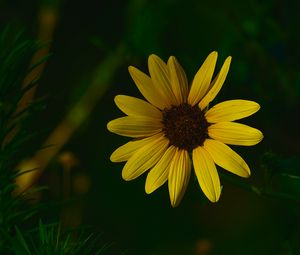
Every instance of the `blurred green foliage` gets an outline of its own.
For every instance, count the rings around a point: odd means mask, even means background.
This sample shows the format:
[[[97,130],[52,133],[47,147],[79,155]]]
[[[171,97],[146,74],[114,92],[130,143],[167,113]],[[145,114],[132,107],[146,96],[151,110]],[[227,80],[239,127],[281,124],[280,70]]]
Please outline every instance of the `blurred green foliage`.
[[[61,223],[48,224],[44,224],[40,221],[37,227],[34,224],[37,218],[42,217],[40,213],[54,204],[49,201],[42,203],[37,203],[37,197],[33,197],[46,189],[42,187],[31,188],[16,192],[18,186],[17,179],[27,173],[37,171],[37,169],[28,168],[24,173],[19,168],[21,162],[32,155],[38,150],[40,146],[33,142],[35,137],[39,132],[31,127],[35,121],[36,113],[42,110],[43,103],[40,100],[28,101],[25,104],[23,100],[30,91],[36,84],[36,79],[30,80],[24,87],[24,82],[31,72],[46,60],[46,56],[35,63],[30,64],[32,57],[40,47],[36,40],[28,39],[25,35],[25,31],[18,32],[10,26],[6,26],[0,34],[0,138],[0,254],[8,255],[13,254],[27,255],[56,254],[102,254],[108,249],[109,245],[102,243],[99,237],[92,234],[88,234],[83,231],[78,229],[66,231],[66,229],[61,230]]]
[[[25,39],[22,32],[17,33],[8,27],[0,34],[0,68],[0,142],[1,146],[0,151],[0,224],[0,253],[3,253],[3,247],[7,247],[5,235],[12,232],[14,225],[23,221],[35,212],[32,208],[22,209],[25,204],[23,198],[25,194],[21,194],[14,199],[10,199],[12,191],[17,187],[14,182],[19,173],[14,171],[19,161],[31,155],[38,147],[29,146],[29,141],[36,132],[28,131],[29,127],[28,122],[32,121],[32,117],[39,107],[38,104],[31,104],[21,111],[17,112],[18,105],[21,99],[30,87],[34,86],[34,80],[27,89],[22,89],[22,83],[24,78],[30,70],[29,63],[33,53],[37,50],[38,44],[34,41]]]
[[[32,230],[24,235],[20,229],[16,228],[16,237],[11,241],[11,245],[13,254],[20,255],[53,255],[61,254],[68,255],[88,255],[93,254],[98,255],[103,254],[108,249],[109,245],[103,245],[102,248],[99,248],[99,243],[100,239],[95,237],[91,233],[88,237],[81,229],[81,233],[78,229],[76,232],[74,230],[68,231],[62,231],[61,227],[58,223],[52,224],[43,224],[40,220],[38,227]],[[76,233],[77,237],[74,237]]]
[[[95,72],[104,59],[114,54],[121,44],[124,48],[124,53],[120,55],[120,64],[114,75],[104,83],[99,82],[99,89],[108,88],[94,109],[63,149],[74,153],[80,163],[74,171],[74,177],[78,172],[88,175],[91,181],[91,188],[87,194],[80,196],[72,194],[82,202],[82,212],[83,222],[94,226],[104,233],[105,238],[114,242],[130,254],[184,254],[188,255],[215,254],[270,254],[275,255],[300,254],[300,205],[299,132],[297,122],[300,115],[300,52],[298,48],[300,41],[298,30],[300,22],[298,12],[300,5],[295,1],[266,1],[252,0],[240,1],[234,0],[221,2],[189,0],[182,1],[158,0],[68,1],[64,0],[51,5],[60,15],[51,44],[52,55],[39,83],[38,96],[47,96],[47,110],[32,123],[33,128],[52,130],[72,106],[77,103],[93,81]],[[223,192],[220,203],[210,205],[202,195],[195,180],[191,180],[191,184],[180,207],[176,209],[170,208],[166,186],[149,196],[144,193],[144,178],[126,184],[121,178],[122,164],[113,164],[108,160],[112,151],[127,140],[109,133],[106,129],[106,122],[122,114],[113,103],[114,95],[121,94],[140,96],[127,71],[129,64],[147,72],[147,56],[154,52],[166,60],[169,55],[176,55],[191,80],[207,54],[213,50],[219,51],[218,70],[227,55],[231,55],[233,60],[229,74],[224,86],[214,103],[225,100],[240,98],[260,102],[261,109],[257,114],[243,122],[261,129],[266,137],[261,144],[250,148],[234,148],[246,159],[252,171],[251,179],[242,180],[226,174],[221,179]],[[40,1],[2,0],[0,11],[0,27],[11,21],[16,27],[26,27],[31,36],[37,36],[37,17],[40,9],[52,1]],[[55,158],[40,182],[49,185],[50,192],[44,199],[62,199],[61,184],[59,176],[60,167]],[[43,134],[38,140],[46,139],[47,134]]]

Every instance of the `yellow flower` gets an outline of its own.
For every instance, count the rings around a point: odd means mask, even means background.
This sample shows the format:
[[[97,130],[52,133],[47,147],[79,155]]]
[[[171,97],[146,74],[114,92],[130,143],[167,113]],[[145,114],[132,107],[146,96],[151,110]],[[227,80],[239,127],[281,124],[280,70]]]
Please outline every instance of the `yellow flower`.
[[[149,170],[146,180],[145,189],[146,193],[151,193],[168,181],[169,194],[172,207],[176,207],[182,199],[190,178],[192,161],[195,173],[202,191],[212,203],[218,201],[221,193],[221,187],[216,165],[221,167],[241,177],[250,177],[250,170],[246,162],[226,144],[249,146],[259,143],[263,137],[262,133],[256,129],[233,121],[252,115],[261,108],[256,102],[245,100],[231,100],[220,103],[208,110],[208,105],[216,96],[220,90],[226,78],[231,61],[231,57],[227,57],[220,71],[212,81],[212,79],[217,59],[217,52],[213,51],[206,59],[196,74],[190,88],[184,71],[175,57],[171,56],[166,64],[157,55],[150,55],[148,62],[150,77],[131,65],[129,68],[129,72],[139,90],[147,101],[124,95],[115,96],[115,103],[127,116],[110,121],[107,125],[108,130],[119,135],[135,138],[114,151],[109,159],[114,162],[120,162],[127,161],[122,171],[122,178],[127,181],[132,180]]]

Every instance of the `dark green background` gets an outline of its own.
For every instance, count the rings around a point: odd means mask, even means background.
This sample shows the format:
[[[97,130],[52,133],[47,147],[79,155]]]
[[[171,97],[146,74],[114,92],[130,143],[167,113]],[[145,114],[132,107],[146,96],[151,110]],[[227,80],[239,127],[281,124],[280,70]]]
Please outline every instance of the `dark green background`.
[[[118,249],[129,254],[180,254],[191,255],[214,254],[247,255],[260,254],[281,255],[300,254],[300,212],[299,208],[300,180],[282,175],[300,176],[299,124],[300,104],[300,58],[299,7],[296,1],[261,1],[257,0],[207,1],[188,0],[182,1],[152,1],[148,0],[116,1],[91,1],[45,1],[1,0],[0,5],[0,27],[10,23],[19,30],[25,28],[30,37],[36,38],[38,29],[37,14],[40,8],[48,5],[57,10],[59,18],[51,44],[51,56],[39,83],[38,96],[47,98],[45,111],[33,124],[33,128],[48,130],[40,138],[41,143],[84,93],[91,82],[98,66],[107,57],[115,55],[121,44],[123,50],[118,59],[119,65],[109,82],[98,86],[108,86],[91,114],[80,127],[65,146],[64,150],[73,152],[81,163],[75,170],[86,174],[91,179],[91,187],[88,193],[78,198],[82,207],[83,224],[91,225]],[[224,86],[213,104],[227,99],[247,99],[257,101],[262,107],[258,113],[242,122],[258,128],[264,133],[265,138],[259,145],[252,147],[234,147],[247,161],[252,171],[251,178],[245,180],[226,174],[220,179],[224,187],[220,202],[214,204],[207,202],[193,177],[189,188],[180,206],[175,209],[171,208],[166,185],[149,196],[144,193],[145,175],[129,183],[121,179],[122,164],[110,163],[109,157],[113,150],[128,140],[106,131],[106,122],[122,115],[113,102],[114,96],[118,94],[141,96],[127,72],[128,65],[134,65],[147,73],[147,56],[153,52],[165,60],[171,55],[176,56],[186,71],[190,81],[208,54],[214,50],[219,52],[218,70],[228,54],[234,58]],[[43,183],[50,184],[50,199],[61,199],[62,182],[48,183],[48,176],[62,170],[55,158],[42,178]],[[243,185],[255,185],[268,193],[260,195],[245,189]],[[274,192],[285,193],[290,199],[284,199],[273,196]],[[208,243],[208,252],[201,252],[200,247]]]

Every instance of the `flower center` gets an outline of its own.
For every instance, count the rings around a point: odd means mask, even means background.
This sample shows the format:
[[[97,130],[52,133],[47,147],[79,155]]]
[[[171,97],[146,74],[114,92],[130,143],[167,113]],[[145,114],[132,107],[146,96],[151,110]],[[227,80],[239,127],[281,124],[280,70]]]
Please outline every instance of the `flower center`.
[[[184,149],[190,151],[199,146],[203,145],[206,138],[208,138],[208,133],[207,129],[209,124],[205,118],[203,111],[197,106],[192,106],[184,102],[183,104],[166,109],[163,110],[163,117],[162,122],[164,126],[163,130],[166,136],[169,140],[171,145],[173,145],[181,149]]]

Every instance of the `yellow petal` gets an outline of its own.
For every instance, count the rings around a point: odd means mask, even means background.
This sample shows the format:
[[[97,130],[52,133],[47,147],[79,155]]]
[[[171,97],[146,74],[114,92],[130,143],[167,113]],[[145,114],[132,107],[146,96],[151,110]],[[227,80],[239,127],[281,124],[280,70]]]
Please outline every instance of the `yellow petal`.
[[[177,149],[173,159],[171,163],[168,180],[169,194],[172,207],[174,207],[178,206],[182,199],[189,182],[191,169],[191,164],[188,153],[186,150],[181,150]]]
[[[235,145],[250,146],[254,145],[258,143],[262,140],[263,136],[261,132],[259,130],[243,124],[232,122],[220,122],[213,124],[208,127],[208,135],[212,138],[227,144]]]
[[[199,146],[193,150],[193,163],[196,175],[201,188],[203,192],[211,202],[217,202],[219,199],[221,193],[221,189],[220,182],[216,167],[214,162],[210,155],[206,150]]]
[[[156,86],[155,87],[150,77],[136,68],[131,66],[129,66],[128,70],[137,87],[141,93],[145,98],[147,100],[152,104],[160,109],[164,109],[168,105],[163,100],[160,95],[160,93]]]
[[[188,83],[186,75],[183,69],[177,60],[173,55],[169,59],[167,64],[169,69],[171,84],[173,92],[174,93],[177,104],[182,104],[180,103],[186,102],[188,94]]]
[[[220,71],[213,81],[211,85],[211,87],[203,99],[200,101],[199,106],[202,110],[206,108],[206,107],[216,96],[219,92],[223,85],[228,73],[231,61],[231,56],[227,57]]]
[[[259,110],[260,108],[259,104],[253,101],[243,100],[229,100],[220,103],[214,106],[206,112],[205,116],[208,122],[210,123],[214,123],[228,121],[232,121],[244,118],[249,116],[253,114]]]
[[[123,95],[117,95],[114,100],[119,109],[121,110],[126,114],[132,116],[142,116],[160,119],[162,118],[162,114],[160,110],[157,109],[157,108],[145,101],[134,97]]]
[[[249,177],[250,175],[250,170],[246,162],[235,152],[228,146],[221,142],[214,140],[210,139],[206,139],[204,143],[204,149],[208,151],[214,162],[221,167],[239,176],[244,177]]]
[[[218,55],[216,51],[210,53],[196,74],[192,83],[189,95],[188,96],[188,103],[192,105],[193,106],[197,104],[204,96],[207,92],[209,88],[214,71]]]
[[[157,163],[163,155],[165,151],[167,148],[169,141],[165,138],[163,134],[161,134],[161,136],[153,141],[147,144],[134,153],[132,157],[128,160],[124,167],[122,171],[122,176],[124,180],[129,181],[134,179],[138,177]]]
[[[173,104],[177,104],[173,94],[170,82],[169,76],[169,71],[167,66],[165,62],[161,60],[158,56],[157,56],[153,54],[149,56],[148,61],[148,66],[150,74],[152,80],[154,85],[160,93],[160,97],[164,100],[163,101],[167,103],[167,107],[169,107]]]
[[[171,162],[175,154],[176,150],[175,146],[170,146],[165,152],[161,159],[159,161],[150,171],[147,176],[145,187],[146,194],[150,194],[161,186],[167,181],[169,173],[170,165]]]
[[[156,119],[146,117],[136,116],[125,116],[127,117],[123,117],[115,119],[111,121],[107,124],[107,128],[110,132],[118,134],[124,136],[138,138],[146,137],[159,133],[162,129],[162,123]]]
[[[118,148],[111,154],[110,159],[113,162],[121,162],[126,161],[138,150],[142,147],[151,142],[158,139],[161,135],[160,133],[146,138],[134,141],[127,142],[127,143],[123,145]]]

